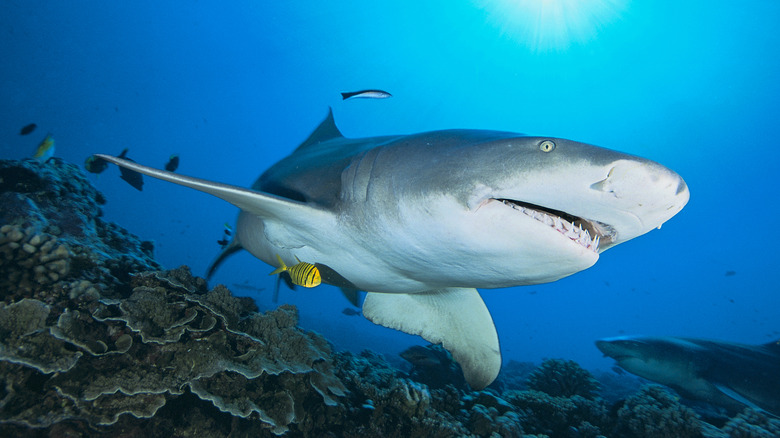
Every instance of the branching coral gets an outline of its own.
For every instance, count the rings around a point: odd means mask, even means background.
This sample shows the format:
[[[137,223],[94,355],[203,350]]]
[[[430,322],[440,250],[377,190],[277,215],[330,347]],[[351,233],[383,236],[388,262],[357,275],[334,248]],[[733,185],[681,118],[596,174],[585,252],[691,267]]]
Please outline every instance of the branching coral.
[[[687,438],[702,437],[702,431],[698,416],[690,409],[680,404],[678,400],[666,389],[657,385],[649,385],[642,388],[640,392],[628,398],[618,412],[616,433],[627,437],[658,438],[671,437]]]
[[[582,396],[587,399],[593,399],[598,389],[598,383],[591,373],[583,369],[575,362],[570,360],[556,359],[547,359],[535,370],[530,374],[527,381],[527,385],[529,389],[543,392],[552,396],[559,397],[570,397],[576,395]]]
[[[542,434],[553,436],[567,436],[571,430],[605,430],[609,424],[606,405],[600,400],[589,400],[577,395],[570,397],[554,397],[539,391],[530,390],[528,391],[508,391],[504,393],[504,398],[515,407],[525,413],[522,423],[523,428],[527,433]]]
[[[492,433],[496,433],[503,437],[517,437],[522,436],[523,432],[522,422],[525,416],[523,411],[516,412],[511,404],[487,391],[479,391],[463,397],[464,407],[468,413],[468,426],[470,431],[479,436],[491,436]]]
[[[357,356],[347,353],[338,354],[336,360],[338,374],[349,390],[349,405],[358,406],[347,415],[349,432],[342,435],[346,437],[382,436],[413,437],[447,437],[468,435],[468,429],[449,413],[431,409],[431,393],[426,386],[402,377],[400,371],[390,367],[382,357],[368,350]],[[451,402],[460,407],[456,399]]]
[[[780,420],[771,417],[765,414],[746,407],[743,412],[730,420],[722,429],[731,438],[775,438],[780,436]]]

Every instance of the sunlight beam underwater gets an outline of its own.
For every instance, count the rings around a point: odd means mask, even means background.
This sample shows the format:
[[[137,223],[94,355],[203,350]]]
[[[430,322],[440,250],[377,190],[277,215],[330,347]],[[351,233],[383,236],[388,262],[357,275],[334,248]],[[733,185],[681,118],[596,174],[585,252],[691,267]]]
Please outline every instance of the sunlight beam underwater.
[[[529,48],[534,52],[565,51],[573,45],[584,44],[596,38],[599,32],[607,25],[619,17],[626,7],[626,0],[479,0],[475,3],[488,14],[488,21],[498,28],[503,35]]]

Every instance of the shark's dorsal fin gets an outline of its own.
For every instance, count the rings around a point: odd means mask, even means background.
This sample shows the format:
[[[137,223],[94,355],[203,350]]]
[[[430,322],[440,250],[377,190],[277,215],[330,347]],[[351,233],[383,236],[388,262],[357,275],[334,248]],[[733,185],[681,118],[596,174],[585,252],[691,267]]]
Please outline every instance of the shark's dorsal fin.
[[[303,150],[324,141],[344,137],[335,124],[332,108],[329,108],[328,115],[323,121],[296,150],[297,151]]]

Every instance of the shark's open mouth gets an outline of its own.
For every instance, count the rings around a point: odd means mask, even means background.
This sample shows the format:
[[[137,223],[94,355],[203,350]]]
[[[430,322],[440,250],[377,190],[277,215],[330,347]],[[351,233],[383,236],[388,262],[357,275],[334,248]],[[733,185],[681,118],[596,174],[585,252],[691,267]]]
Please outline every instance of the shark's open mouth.
[[[597,221],[583,219],[564,212],[525,202],[509,199],[496,199],[504,204],[533,218],[549,226],[571,240],[594,252],[598,253],[599,245],[606,242],[611,242],[615,234],[614,229],[608,225]]]

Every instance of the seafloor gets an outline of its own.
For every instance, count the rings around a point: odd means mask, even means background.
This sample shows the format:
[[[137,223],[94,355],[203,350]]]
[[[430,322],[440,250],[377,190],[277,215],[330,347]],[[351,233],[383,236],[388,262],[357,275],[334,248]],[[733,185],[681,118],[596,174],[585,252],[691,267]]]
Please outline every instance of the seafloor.
[[[296,308],[286,305],[262,314],[250,298],[236,298],[221,284],[209,290],[204,279],[193,277],[186,266],[166,272],[153,259],[153,245],[102,219],[100,205],[106,201],[75,165],[51,158],[48,162],[0,160],[0,436],[51,437],[101,436],[122,437],[259,437],[281,435],[296,437],[567,437],[780,437],[780,422],[750,409],[729,415],[711,408],[686,405],[668,389],[609,372],[596,377],[570,360],[547,360],[539,366],[514,362],[506,364],[497,382],[484,391],[470,391],[446,352],[437,347],[417,347],[404,355],[411,364],[407,370],[396,369],[377,353],[334,352],[324,337],[298,328]]]

